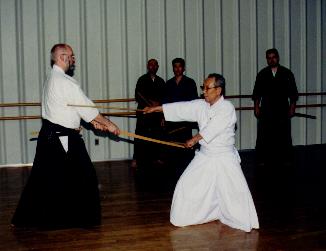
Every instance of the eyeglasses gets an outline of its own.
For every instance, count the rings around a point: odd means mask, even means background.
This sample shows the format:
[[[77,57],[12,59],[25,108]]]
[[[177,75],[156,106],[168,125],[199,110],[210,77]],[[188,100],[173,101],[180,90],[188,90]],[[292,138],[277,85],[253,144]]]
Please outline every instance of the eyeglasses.
[[[211,89],[218,88],[219,86],[208,87],[200,86],[201,90],[203,91],[207,91]]]
[[[71,55],[64,53],[60,55],[66,55],[74,60],[76,59],[75,55]]]

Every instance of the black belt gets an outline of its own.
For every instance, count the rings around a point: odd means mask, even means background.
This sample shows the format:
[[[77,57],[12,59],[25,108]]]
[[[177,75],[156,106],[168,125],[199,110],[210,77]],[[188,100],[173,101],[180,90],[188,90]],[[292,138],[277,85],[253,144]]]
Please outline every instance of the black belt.
[[[42,119],[42,129],[51,134],[54,134],[60,137],[61,136],[78,136],[80,137],[79,131],[74,129],[68,128],[62,126],[51,122],[51,121],[44,119]]]

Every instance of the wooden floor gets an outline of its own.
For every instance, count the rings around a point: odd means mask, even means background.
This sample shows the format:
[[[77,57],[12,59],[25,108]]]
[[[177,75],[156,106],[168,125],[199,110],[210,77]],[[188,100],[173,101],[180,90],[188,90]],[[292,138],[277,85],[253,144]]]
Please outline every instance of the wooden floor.
[[[30,168],[0,168],[0,250],[152,250],[326,250],[326,200],[325,187],[326,149],[325,145],[306,147],[297,147],[295,153],[295,165],[271,168],[255,165],[254,157],[252,152],[241,152],[242,167],[253,195],[260,222],[261,228],[248,233],[225,226],[218,221],[206,224],[182,228],[175,227],[169,223],[169,210],[175,182],[173,171],[166,168],[155,168],[150,174],[134,173],[129,161],[123,161],[95,164],[100,184],[102,204],[102,226],[90,229],[73,229],[46,231],[34,230],[14,230],[9,227],[9,223],[23,187],[29,174]]]

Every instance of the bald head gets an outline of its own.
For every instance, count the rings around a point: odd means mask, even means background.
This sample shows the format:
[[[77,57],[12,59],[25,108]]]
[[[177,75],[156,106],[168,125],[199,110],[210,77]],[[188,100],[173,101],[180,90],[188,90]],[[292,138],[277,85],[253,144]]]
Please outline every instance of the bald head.
[[[72,52],[72,48],[69,45],[61,43],[53,46],[51,50],[51,66],[53,66],[53,64],[57,63],[60,56],[60,55],[67,54],[67,50],[71,50]]]
[[[74,72],[75,66],[75,59],[73,51],[71,47],[67,44],[64,44],[60,43],[62,44],[57,44],[52,47],[51,52],[51,67],[55,64],[64,70],[68,75],[72,76]]]

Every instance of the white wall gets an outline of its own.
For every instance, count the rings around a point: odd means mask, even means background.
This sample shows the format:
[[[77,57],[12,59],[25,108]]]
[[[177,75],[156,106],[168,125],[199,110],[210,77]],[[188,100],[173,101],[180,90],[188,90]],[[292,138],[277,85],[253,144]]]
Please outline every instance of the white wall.
[[[89,97],[95,99],[133,98],[137,78],[144,73],[147,59],[156,57],[160,63],[159,75],[166,79],[172,77],[171,60],[176,57],[184,57],[186,62],[187,75],[195,79],[199,87],[205,75],[212,72],[222,73],[227,79],[227,95],[251,94],[257,71],[265,66],[265,50],[272,47],[279,48],[282,64],[290,68],[295,74],[299,92],[321,92],[326,90],[325,57],[326,39],[326,0],[0,0],[0,103],[15,102],[39,102],[42,84],[49,69],[49,51],[54,44],[60,42],[69,43],[74,49],[77,59],[76,77]],[[36,141],[30,141],[31,133],[40,129],[40,120],[25,120],[23,121],[0,121],[0,164],[32,162],[35,153]],[[326,142],[326,108],[310,108],[297,111],[318,116],[316,121],[302,118],[293,118],[293,141],[295,145],[318,144]],[[123,141],[118,142],[84,131],[87,146],[93,160],[125,159],[132,157],[133,145]],[[256,134],[256,120],[251,111],[238,112],[237,148],[242,149],[254,149]],[[31,107],[27,108],[0,108],[0,116],[33,115],[40,115],[40,108]],[[135,118],[111,117],[123,130],[134,131]],[[298,104],[325,103],[326,97],[301,97]],[[233,99],[235,106],[253,106],[250,99]],[[100,138],[99,146],[94,144],[95,138]],[[136,105],[130,102],[131,108]]]

